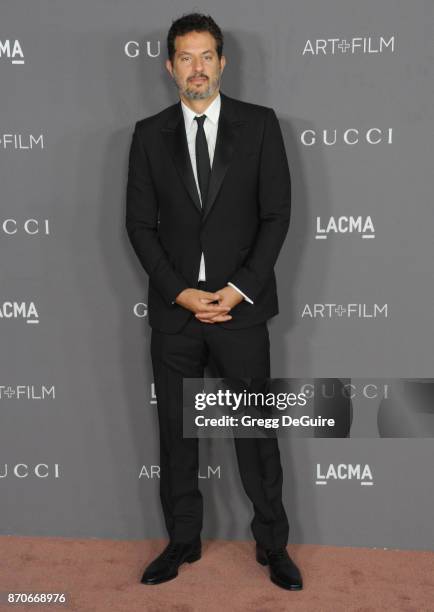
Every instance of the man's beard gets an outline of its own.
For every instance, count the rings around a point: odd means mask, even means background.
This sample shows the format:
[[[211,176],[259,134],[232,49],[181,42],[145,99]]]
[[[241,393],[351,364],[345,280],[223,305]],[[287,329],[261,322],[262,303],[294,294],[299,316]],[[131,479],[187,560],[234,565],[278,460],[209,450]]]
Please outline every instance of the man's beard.
[[[221,72],[213,79],[209,79],[208,85],[205,89],[201,90],[194,88],[190,88],[187,80],[187,85],[183,87],[174,71],[174,79],[180,93],[190,100],[196,100],[205,99],[212,96],[217,89],[220,85],[221,77]]]

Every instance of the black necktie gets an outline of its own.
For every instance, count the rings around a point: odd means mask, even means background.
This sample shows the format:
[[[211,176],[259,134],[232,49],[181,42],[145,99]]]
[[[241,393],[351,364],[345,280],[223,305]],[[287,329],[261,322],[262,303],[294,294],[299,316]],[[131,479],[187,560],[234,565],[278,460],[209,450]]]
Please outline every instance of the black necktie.
[[[209,180],[211,169],[208,147],[203,125],[206,115],[195,116],[198,126],[196,137],[195,146],[196,163],[198,180],[202,202],[202,207],[204,210],[207,195]]]

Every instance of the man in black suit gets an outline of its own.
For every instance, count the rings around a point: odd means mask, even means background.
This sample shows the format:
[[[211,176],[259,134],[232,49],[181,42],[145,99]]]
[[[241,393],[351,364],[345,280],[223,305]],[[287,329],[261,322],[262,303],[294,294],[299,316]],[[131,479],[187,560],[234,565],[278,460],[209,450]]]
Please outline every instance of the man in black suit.
[[[165,522],[171,540],[163,552],[146,568],[141,582],[155,585],[177,576],[179,564],[200,559],[203,503],[198,484],[198,439],[182,437],[183,378],[201,378],[210,357],[221,376],[265,379],[270,376],[269,338],[267,320],[279,313],[274,266],[288,230],[290,218],[290,175],[280,127],[274,109],[236,100],[220,92],[220,82],[225,63],[222,32],[211,17],[195,13],[174,20],[168,34],[168,58],[165,64],[178,89],[180,102],[136,123],[130,151],[127,193],[126,228],[136,254],[149,276],[148,311],[152,330],[151,353],[158,408],[160,440],[160,493]],[[234,438],[242,484],[255,509],[251,527],[256,543],[256,561],[269,566],[271,580],[285,589],[302,589],[302,581],[299,570],[286,551],[289,527],[282,501],[282,471],[277,438]]]

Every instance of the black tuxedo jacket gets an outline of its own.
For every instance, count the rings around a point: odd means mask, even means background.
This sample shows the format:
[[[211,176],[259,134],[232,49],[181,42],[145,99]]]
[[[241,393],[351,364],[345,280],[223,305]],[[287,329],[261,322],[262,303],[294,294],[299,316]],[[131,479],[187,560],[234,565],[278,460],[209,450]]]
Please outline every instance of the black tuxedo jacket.
[[[262,322],[279,313],[274,266],[289,227],[291,202],[290,174],[281,130],[274,109],[233,99],[220,92],[221,104],[216,143],[207,199],[202,209],[197,191],[189,154],[181,105],[180,101],[155,115],[136,122],[129,155],[126,213],[126,229],[134,250],[149,277],[148,305],[149,325],[166,333],[177,333],[193,313],[172,302],[183,289],[197,286],[201,254],[204,253],[207,286],[210,291],[221,289],[231,282],[254,301],[253,305],[244,300],[231,310],[232,320],[217,324],[229,328],[245,328]]]

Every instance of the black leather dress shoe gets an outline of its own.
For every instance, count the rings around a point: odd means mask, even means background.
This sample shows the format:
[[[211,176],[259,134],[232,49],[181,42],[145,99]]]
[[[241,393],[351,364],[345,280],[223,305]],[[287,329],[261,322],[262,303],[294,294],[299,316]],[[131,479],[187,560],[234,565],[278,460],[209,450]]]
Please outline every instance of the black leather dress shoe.
[[[152,561],[146,569],[141,579],[141,583],[146,584],[158,584],[175,578],[178,574],[178,568],[182,563],[187,562],[191,563],[201,558],[201,540],[199,538],[190,542],[170,542],[159,556]]]
[[[270,571],[270,578],[273,583],[283,588],[291,590],[300,590],[303,588],[302,579],[299,569],[289,556],[286,548],[282,548],[274,550],[264,549],[258,544],[256,546],[256,558],[259,563],[263,565],[269,565]]]

